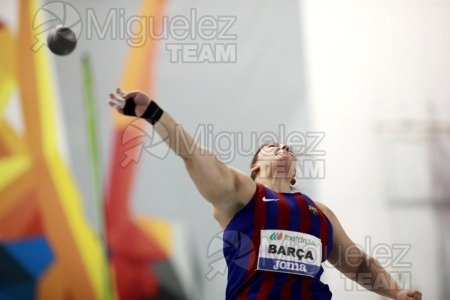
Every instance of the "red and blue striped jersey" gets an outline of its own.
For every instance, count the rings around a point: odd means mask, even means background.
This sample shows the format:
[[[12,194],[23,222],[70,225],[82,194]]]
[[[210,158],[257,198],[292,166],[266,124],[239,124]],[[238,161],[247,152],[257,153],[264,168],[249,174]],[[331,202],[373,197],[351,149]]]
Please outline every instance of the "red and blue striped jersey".
[[[228,282],[226,292],[226,300],[273,299],[329,300],[332,295],[327,285],[320,281],[320,277],[323,272],[322,262],[327,259],[332,248],[333,234],[332,225],[325,215],[308,196],[301,193],[277,193],[258,183],[256,190],[250,202],[235,215],[225,229],[223,237],[224,246],[223,251],[228,267]],[[275,230],[270,236],[271,240],[281,239],[282,233],[290,232],[306,236],[310,236],[312,240],[316,240],[320,254],[317,268],[312,275],[307,276],[295,274],[279,269],[275,271],[261,270],[260,264],[263,260],[259,257],[262,245],[266,242],[261,241],[262,232],[269,232]],[[298,256],[303,250],[278,247],[272,245],[273,253],[292,254],[291,262],[278,262],[279,266],[296,265],[301,265],[302,256]]]

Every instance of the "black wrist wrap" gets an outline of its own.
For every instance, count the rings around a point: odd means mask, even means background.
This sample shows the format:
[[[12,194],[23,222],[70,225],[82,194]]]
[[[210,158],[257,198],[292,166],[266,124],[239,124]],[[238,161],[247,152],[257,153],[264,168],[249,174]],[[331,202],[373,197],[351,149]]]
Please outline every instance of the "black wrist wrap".
[[[164,111],[159,107],[155,101],[151,101],[143,115],[140,117],[145,119],[153,125],[160,119]]]
[[[146,110],[140,117],[145,119],[150,123],[153,125],[159,120],[162,115],[164,111],[159,107],[155,101],[151,101]],[[136,116],[135,111],[135,104],[134,99],[127,99],[123,110],[125,115],[130,116]]]

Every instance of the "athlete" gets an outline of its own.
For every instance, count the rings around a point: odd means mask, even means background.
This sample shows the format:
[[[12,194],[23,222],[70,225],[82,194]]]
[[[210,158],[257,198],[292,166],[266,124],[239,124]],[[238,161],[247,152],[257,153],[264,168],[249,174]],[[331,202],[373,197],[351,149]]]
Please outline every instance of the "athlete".
[[[181,157],[190,176],[202,196],[213,205],[213,215],[224,231],[224,254],[228,267],[228,280],[225,299],[302,299],[325,300],[332,297],[329,287],[319,279],[323,271],[322,263],[327,260],[346,276],[362,285],[367,289],[387,298],[401,300],[422,300],[422,295],[418,290],[404,291],[378,262],[358,248],[347,235],[333,212],[323,204],[312,200],[303,193],[291,193],[291,185],[295,184],[295,176],[297,159],[288,145],[273,143],[264,144],[257,151],[251,163],[251,177],[238,170],[224,164],[209,150],[196,143],[190,134],[154,101],[141,91],[125,92],[117,88],[116,94],[110,94],[110,106],[115,107],[120,114],[144,118],[153,125],[155,130],[174,152]]]

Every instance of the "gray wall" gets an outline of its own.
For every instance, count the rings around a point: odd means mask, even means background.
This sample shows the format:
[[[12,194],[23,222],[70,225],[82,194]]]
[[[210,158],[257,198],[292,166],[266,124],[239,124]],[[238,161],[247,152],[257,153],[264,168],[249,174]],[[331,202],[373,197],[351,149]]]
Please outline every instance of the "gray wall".
[[[400,277],[403,287],[421,289],[425,299],[449,299],[448,279],[449,245],[447,236],[450,229],[448,221],[450,197],[445,186],[449,186],[450,128],[450,87],[448,83],[450,76],[450,1],[419,0],[415,1],[303,0],[300,17],[303,25],[308,101],[310,105],[311,129],[325,131],[327,136],[322,145],[326,150],[326,179],[316,181],[314,196],[332,208],[350,237],[371,255],[383,256],[376,252],[386,245],[391,259],[382,259],[387,269]],[[366,292],[352,284],[336,271],[330,270],[328,278],[337,299],[381,299],[377,295]],[[399,247],[406,247],[407,252],[401,255]]]

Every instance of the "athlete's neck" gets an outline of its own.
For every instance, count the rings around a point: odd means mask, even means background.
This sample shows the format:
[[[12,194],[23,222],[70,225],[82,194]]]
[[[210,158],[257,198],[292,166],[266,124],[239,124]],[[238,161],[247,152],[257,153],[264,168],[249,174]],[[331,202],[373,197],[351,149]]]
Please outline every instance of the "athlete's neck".
[[[267,187],[276,192],[281,193],[290,193],[291,191],[290,182],[288,178],[256,178],[255,181],[262,184]]]

